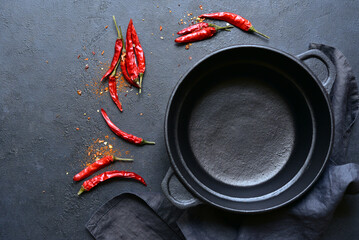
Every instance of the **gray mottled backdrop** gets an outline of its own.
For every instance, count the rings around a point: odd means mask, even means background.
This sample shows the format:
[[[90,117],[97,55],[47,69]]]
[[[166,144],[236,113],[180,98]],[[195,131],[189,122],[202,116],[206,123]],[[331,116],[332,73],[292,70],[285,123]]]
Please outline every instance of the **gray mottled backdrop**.
[[[164,142],[163,125],[165,108],[171,91],[181,76],[199,60],[209,53],[221,48],[238,44],[258,44],[270,46],[295,55],[306,50],[310,42],[322,43],[339,48],[352,64],[355,76],[359,77],[359,57],[357,49],[359,45],[359,2],[354,0],[334,1],[175,1],[95,1],[81,0],[65,1],[16,0],[0,2],[0,200],[0,239],[93,239],[83,226],[98,207],[125,189],[144,191],[160,191],[160,183],[169,165]],[[112,57],[114,42],[116,35],[111,15],[115,15],[124,33],[130,18],[132,18],[146,55],[147,69],[145,74],[143,95],[136,95],[136,91],[122,86],[119,95],[124,107],[124,112],[120,113],[112,102],[108,92],[103,91],[105,86],[98,83]],[[97,148],[108,146],[112,145],[116,154],[136,158],[134,163],[117,163],[109,168],[135,171],[143,176],[148,183],[148,188],[131,181],[116,181],[100,186],[92,192],[79,197],[76,194],[81,184],[72,182],[72,176],[92,160]],[[214,11],[225,11],[236,12],[250,20],[256,29],[271,36],[269,41],[236,29],[229,32],[221,32],[211,39],[191,45],[188,50],[174,43],[176,32],[188,24],[193,16]],[[359,234],[359,196],[347,196],[336,212],[331,226],[324,239],[352,239]],[[157,142],[155,146],[134,146],[114,137],[97,111],[103,107],[112,120],[124,130]],[[359,127],[355,125],[348,153],[349,160],[359,163]],[[96,139],[103,140],[109,144],[98,143]],[[82,94],[77,94],[76,90],[81,90]],[[85,70],[86,63],[90,67]]]

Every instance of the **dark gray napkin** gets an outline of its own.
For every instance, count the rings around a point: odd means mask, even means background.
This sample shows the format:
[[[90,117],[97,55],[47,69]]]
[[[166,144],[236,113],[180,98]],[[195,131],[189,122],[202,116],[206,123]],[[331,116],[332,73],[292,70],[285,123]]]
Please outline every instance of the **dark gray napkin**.
[[[310,44],[309,49],[319,49],[330,58],[336,67],[337,76],[330,95],[331,102],[335,120],[335,138],[332,153],[326,168],[320,178],[310,191],[294,203],[277,210],[262,214],[251,215],[235,214],[218,209],[208,205],[201,205],[185,210],[176,209],[162,193],[124,193],[114,198],[104,205],[90,218],[86,227],[97,240],[108,239],[229,239],[318,239],[323,233],[328,225],[337,206],[345,194],[352,194],[359,193],[359,165],[346,162],[345,155],[351,128],[355,121],[359,110],[359,97],[357,84],[349,64],[344,55],[335,48],[319,44]]]

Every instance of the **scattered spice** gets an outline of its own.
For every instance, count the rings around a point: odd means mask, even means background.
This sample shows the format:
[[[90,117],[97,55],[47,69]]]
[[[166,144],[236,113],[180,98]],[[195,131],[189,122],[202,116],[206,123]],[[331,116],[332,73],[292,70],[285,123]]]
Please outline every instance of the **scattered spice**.
[[[77,128],[75,129],[78,131],[81,129]]]
[[[92,51],[92,54],[95,55],[95,53],[96,52]]]
[[[81,56],[82,55],[78,55],[77,59],[79,59]]]
[[[189,56],[189,60],[192,60],[192,58],[193,57]]]
[[[85,66],[86,71],[89,67],[89,65],[87,63]]]
[[[161,30],[159,31],[162,31],[163,27],[161,25],[159,29]]]
[[[189,42],[187,45],[186,43],[185,49],[188,50],[190,45]]]
[[[90,59],[86,58],[83,60],[87,61]]]
[[[106,30],[108,27],[108,25],[106,25],[105,28]]]
[[[203,10],[203,6],[201,5],[199,5],[200,10]]]
[[[101,53],[102,56],[104,53],[104,49]]]
[[[81,96],[82,92],[81,90],[77,90],[77,94]]]
[[[44,61],[48,64],[48,60]]]
[[[89,120],[90,120],[90,117],[86,118]]]

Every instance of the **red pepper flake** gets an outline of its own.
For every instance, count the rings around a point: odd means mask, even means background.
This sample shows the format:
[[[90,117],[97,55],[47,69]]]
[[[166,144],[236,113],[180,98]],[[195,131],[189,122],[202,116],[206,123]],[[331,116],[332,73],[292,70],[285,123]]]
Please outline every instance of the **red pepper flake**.
[[[82,55],[78,55],[77,59],[79,59],[81,56]]]
[[[78,95],[80,95],[81,97],[82,91],[81,90],[77,90]]]
[[[161,25],[160,27],[160,31],[162,31],[163,27]]]
[[[106,25],[105,28],[106,30],[108,27],[108,25]]]
[[[96,52],[92,51],[92,54],[95,55],[95,53]]]
[[[102,56],[104,53],[104,49],[101,53]]]
[[[81,129],[77,128],[75,129],[78,131]]]
[[[88,120],[90,120],[90,117],[88,117]]]
[[[89,67],[88,64],[86,64],[85,67],[86,71]]]
[[[83,59],[86,61],[88,61],[88,58]]]
[[[192,60],[192,57],[190,55],[189,60]]]
[[[199,5],[199,7],[202,11],[203,10],[203,6],[201,5]]]
[[[185,47],[186,51],[187,49],[188,51],[190,44],[187,44]]]

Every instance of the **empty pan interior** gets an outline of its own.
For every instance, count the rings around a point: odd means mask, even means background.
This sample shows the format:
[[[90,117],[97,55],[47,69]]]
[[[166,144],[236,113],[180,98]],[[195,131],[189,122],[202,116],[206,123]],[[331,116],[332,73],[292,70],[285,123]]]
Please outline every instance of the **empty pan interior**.
[[[298,75],[292,72],[288,73],[275,63],[264,60],[269,56],[253,55],[241,55],[247,53],[243,50],[240,55],[222,53],[207,59],[193,69],[184,79],[174,95],[167,119],[168,123],[168,142],[173,164],[188,187],[202,199],[225,208],[245,209],[250,211],[257,206],[251,204],[260,202],[268,206],[281,203],[273,200],[274,196],[282,195],[291,188],[304,174],[311,162],[317,134],[317,125],[314,110],[311,104],[312,100],[297,82]],[[297,194],[304,189],[297,189]]]

